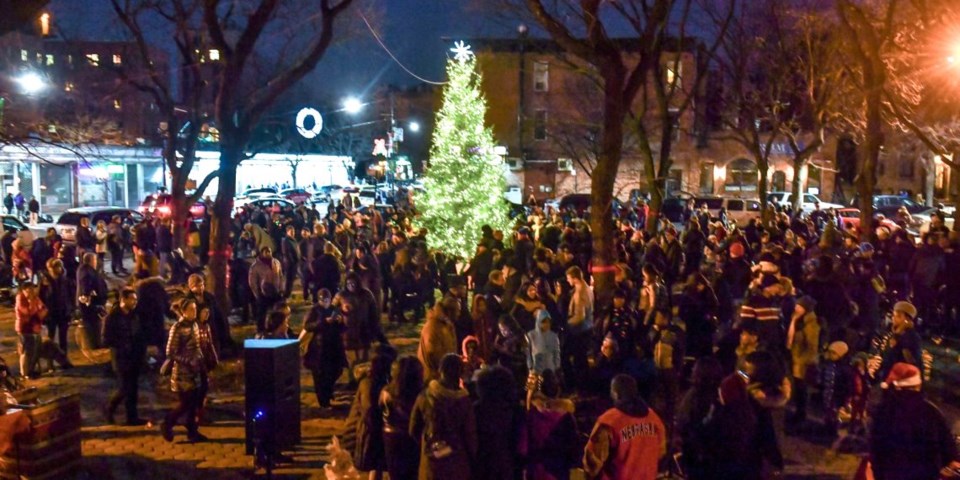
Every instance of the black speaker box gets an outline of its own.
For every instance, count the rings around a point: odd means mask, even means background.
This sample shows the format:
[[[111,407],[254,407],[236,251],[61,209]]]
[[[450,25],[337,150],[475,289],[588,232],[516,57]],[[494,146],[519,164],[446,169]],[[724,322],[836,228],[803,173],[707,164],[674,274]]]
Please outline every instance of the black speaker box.
[[[300,382],[300,367],[299,344],[298,340],[245,340],[244,346],[245,392],[245,415],[246,453],[252,455],[254,442],[258,435],[274,451],[289,449],[301,441]]]

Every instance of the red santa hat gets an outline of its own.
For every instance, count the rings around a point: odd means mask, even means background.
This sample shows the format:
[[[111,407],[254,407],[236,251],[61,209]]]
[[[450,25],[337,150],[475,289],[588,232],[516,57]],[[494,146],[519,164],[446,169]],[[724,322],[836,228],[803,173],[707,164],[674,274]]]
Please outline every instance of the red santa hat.
[[[896,388],[902,388],[917,387],[921,385],[922,381],[921,372],[916,366],[907,363],[899,362],[893,365],[885,380],[881,385],[882,388],[889,388],[891,385]]]

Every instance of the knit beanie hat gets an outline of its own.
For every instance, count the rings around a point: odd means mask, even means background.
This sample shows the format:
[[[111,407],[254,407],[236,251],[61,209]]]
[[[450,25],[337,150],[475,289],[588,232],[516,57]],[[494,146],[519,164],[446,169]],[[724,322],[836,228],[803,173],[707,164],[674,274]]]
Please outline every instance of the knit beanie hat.
[[[730,258],[736,259],[737,258],[743,258],[745,251],[743,244],[739,242],[735,242],[730,245],[729,250]]]

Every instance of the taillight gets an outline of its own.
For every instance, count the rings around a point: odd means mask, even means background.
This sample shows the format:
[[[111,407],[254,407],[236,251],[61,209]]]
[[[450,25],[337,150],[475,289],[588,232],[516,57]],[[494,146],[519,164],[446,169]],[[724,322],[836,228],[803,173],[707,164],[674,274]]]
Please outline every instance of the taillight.
[[[166,215],[170,214],[171,211],[169,206],[163,205],[164,206],[157,207],[157,211],[162,215]]]

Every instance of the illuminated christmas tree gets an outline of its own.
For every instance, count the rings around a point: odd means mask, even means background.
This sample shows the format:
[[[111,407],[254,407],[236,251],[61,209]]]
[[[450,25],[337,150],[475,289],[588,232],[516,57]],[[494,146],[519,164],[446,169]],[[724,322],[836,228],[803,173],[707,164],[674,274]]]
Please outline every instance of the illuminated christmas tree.
[[[427,237],[430,247],[462,259],[469,259],[474,253],[481,236],[481,227],[485,225],[506,231],[509,225],[508,205],[504,199],[505,183],[501,157],[494,153],[494,141],[492,131],[484,125],[486,102],[479,89],[481,80],[476,68],[476,60],[469,47],[459,41],[453,50],[456,55],[447,64],[448,83],[445,87],[443,104],[437,115],[431,150],[424,181],[425,193],[416,204],[422,215],[418,223],[430,231]]]

